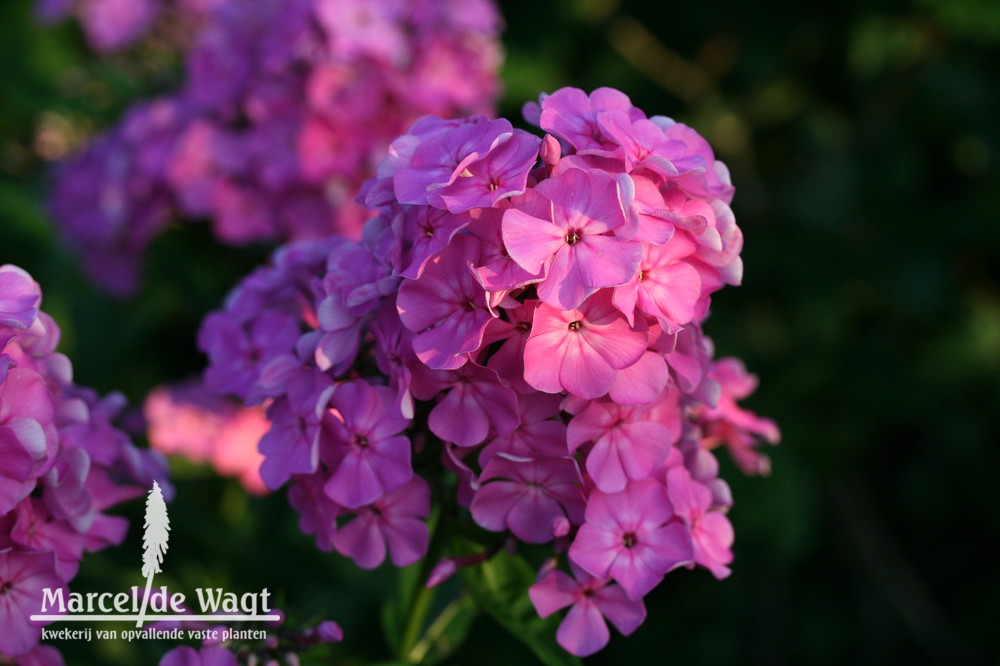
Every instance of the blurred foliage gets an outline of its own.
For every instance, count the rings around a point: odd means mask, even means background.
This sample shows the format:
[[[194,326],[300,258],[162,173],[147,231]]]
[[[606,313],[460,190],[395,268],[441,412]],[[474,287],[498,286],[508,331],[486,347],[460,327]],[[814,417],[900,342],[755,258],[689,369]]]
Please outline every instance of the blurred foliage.
[[[745,285],[718,293],[707,329],[721,355],[739,355],[762,382],[749,407],[778,421],[784,432],[771,479],[742,479],[730,464],[725,471],[735,493],[736,561],[732,578],[720,583],[704,572],[672,574],[648,599],[649,620],[630,639],[617,638],[589,663],[694,663],[989,662],[1000,658],[994,638],[1000,505],[990,490],[1000,463],[1000,159],[1000,5],[991,0],[856,1],[818,5],[790,2],[653,3],[636,0],[501,1],[507,24],[504,115],[517,116],[524,101],[564,85],[620,88],[648,113],[673,116],[703,132],[729,166],[738,192],[733,206],[745,235]],[[0,92],[0,215],[5,231],[0,260],[25,266],[43,284],[47,310],[60,322],[79,382],[106,391],[119,388],[138,406],[152,385],[198,372],[202,363],[193,343],[197,322],[267,252],[265,247],[238,251],[215,245],[204,228],[182,227],[158,239],[146,269],[146,286],[133,302],[114,302],[88,286],[44,215],[44,195],[50,162],[114,119],[131,99],[169,88],[178,77],[171,55],[154,46],[101,61],[88,54],[74,25],[40,28],[31,18],[29,0],[0,2],[0,57],[6,66]],[[380,603],[401,593],[391,567],[364,573],[342,558],[317,552],[282,495],[247,499],[239,488],[186,465],[176,467],[177,498],[170,510],[175,528],[161,583],[188,589],[208,584],[249,591],[268,586],[293,623],[330,618],[343,624],[346,643],[312,657],[314,663],[366,663],[397,658],[379,631]],[[458,652],[433,655],[451,664],[532,664],[538,658],[500,626],[512,621],[486,613],[457,627],[442,619],[441,636],[469,634]],[[138,583],[139,539],[134,530],[123,547],[88,557],[74,586],[78,591],[120,589]],[[167,644],[64,644],[69,663],[153,663]],[[467,613],[454,580],[441,590],[428,615]],[[473,595],[491,593],[486,583],[473,586]]]

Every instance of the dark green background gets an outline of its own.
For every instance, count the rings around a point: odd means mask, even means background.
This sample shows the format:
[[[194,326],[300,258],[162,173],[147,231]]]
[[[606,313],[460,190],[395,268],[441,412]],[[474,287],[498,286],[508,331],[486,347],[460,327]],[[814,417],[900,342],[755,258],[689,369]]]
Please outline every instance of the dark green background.
[[[674,573],[647,599],[650,618],[630,639],[617,638],[591,663],[804,663],[974,662],[995,660],[1000,466],[1000,126],[1000,4],[989,0],[833,3],[823,9],[799,2],[536,2],[501,2],[507,22],[504,115],[517,116],[522,102],[564,85],[618,87],[648,113],[668,115],[691,124],[707,137],[730,167],[737,194],[733,206],[745,238],[745,285],[718,293],[707,328],[721,355],[739,355],[762,382],[749,407],[778,421],[784,434],[769,479],[742,479],[726,460],[725,471],[735,493],[736,560],[732,577],[720,584],[704,571]],[[44,127],[68,127],[76,137],[111,123],[131,100],[175,85],[171,54],[154,45],[103,61],[87,53],[73,24],[45,30],[31,23],[28,0],[5,0],[0,6],[0,225],[0,263],[19,263],[43,284],[46,309],[60,322],[79,383],[105,390],[122,389],[137,406],[151,386],[196,372],[203,364],[192,342],[197,323],[236,280],[266,255],[266,247],[235,250],[215,245],[204,226],[180,226],[157,241],[147,263],[145,287],[132,302],[116,302],[89,288],[43,213],[47,163],[35,149]],[[299,531],[282,494],[258,500],[194,467],[176,469],[179,497],[170,510],[175,525],[162,582],[183,590],[209,584],[250,591],[268,585],[295,621],[329,616],[345,626],[348,642],[329,653],[348,664],[390,659],[379,629],[378,605],[395,590],[392,569],[364,573],[339,556],[319,553]],[[139,542],[134,532],[122,548],[86,558],[74,590],[105,590],[138,584]],[[481,615],[464,646],[447,664],[535,663],[532,654]],[[69,664],[152,662],[167,644],[63,645]]]

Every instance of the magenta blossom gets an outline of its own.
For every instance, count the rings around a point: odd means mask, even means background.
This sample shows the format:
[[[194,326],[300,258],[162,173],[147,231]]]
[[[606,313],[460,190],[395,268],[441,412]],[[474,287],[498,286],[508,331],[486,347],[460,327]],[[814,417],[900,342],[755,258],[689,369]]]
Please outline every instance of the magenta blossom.
[[[605,291],[583,303],[579,309],[561,310],[544,303],[539,304],[534,315],[531,334],[524,347],[525,379],[533,388],[549,393],[565,392],[584,398],[597,398],[607,393],[615,383],[616,371],[627,368],[639,360],[646,348],[647,338],[645,322],[640,320],[630,327],[626,320],[611,304]]]
[[[0,551],[0,622],[5,630],[0,635],[0,655],[18,656],[27,652],[36,644],[41,632],[40,625],[29,623],[29,616],[40,612],[44,588],[66,591],[63,581],[56,573],[54,555],[50,552],[19,552],[7,548]]]
[[[588,499],[585,520],[568,552],[571,560],[592,575],[600,578],[611,577],[621,584],[630,599],[639,599],[656,586],[667,572],[693,560],[693,549],[690,535],[681,522],[675,520],[673,507],[662,484],[651,479],[630,482],[621,492],[607,494],[595,489]]]
[[[409,483],[381,497],[372,504],[358,510],[358,516],[340,528],[333,540],[334,547],[341,553],[354,559],[358,566],[368,569],[377,567],[385,558],[387,548],[394,565],[398,567],[406,566],[420,559],[426,551],[429,537],[427,527],[424,521],[430,511],[430,494],[427,484],[419,477],[414,477]]]
[[[510,256],[526,271],[536,274],[544,271],[545,277],[538,287],[539,298],[547,304],[565,310],[578,309],[585,298],[601,288],[625,284],[634,276],[642,254],[642,245],[620,239],[606,233],[624,225],[627,218],[625,211],[631,204],[631,182],[626,175],[617,179],[602,171],[570,169],[558,177],[543,181],[534,190],[537,196],[515,204],[503,216],[503,239]]]
[[[529,588],[529,596],[539,615],[544,618],[570,605],[570,610],[559,626],[556,637],[559,644],[570,653],[582,657],[596,653],[606,645],[610,637],[605,618],[609,621],[624,635],[629,635],[645,620],[646,610],[641,599],[632,600],[625,593],[622,587],[603,579],[593,577],[574,569],[576,580],[561,571],[552,571]]]
[[[727,565],[733,561],[733,555],[731,549],[734,537],[733,527],[723,511],[713,507],[713,493],[707,486],[692,479],[690,472],[682,466],[670,468],[666,477],[668,494],[677,514],[683,521],[690,532],[693,544],[694,563],[706,567],[720,580],[728,576],[731,572]]]
[[[493,457],[485,467],[480,478],[481,486],[477,492],[470,508],[474,520],[484,528],[493,531],[508,529],[521,540],[530,543],[546,543],[554,537],[553,525],[557,518],[568,517],[571,523],[578,524],[581,520],[585,499],[581,490],[582,480],[578,467],[573,459],[541,456],[527,459],[520,459],[501,453]]]
[[[334,391],[329,403],[330,410],[324,424],[332,433],[332,445],[321,452],[325,463],[335,470],[325,485],[325,491],[332,500],[348,508],[354,508],[368,504],[408,482],[413,474],[410,464],[410,443],[407,437],[397,434],[408,426],[409,420],[402,416],[394,402],[394,394],[389,388],[373,386],[363,381],[341,383]]]

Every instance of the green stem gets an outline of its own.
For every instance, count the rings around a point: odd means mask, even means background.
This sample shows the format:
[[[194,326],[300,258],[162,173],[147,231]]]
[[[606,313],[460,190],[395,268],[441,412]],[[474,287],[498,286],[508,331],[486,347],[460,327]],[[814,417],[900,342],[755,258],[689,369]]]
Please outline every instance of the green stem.
[[[417,583],[418,587],[414,592],[400,650],[400,658],[407,659],[418,642],[422,633],[429,607],[434,594],[434,590],[427,588],[423,583],[425,578],[419,577]]]

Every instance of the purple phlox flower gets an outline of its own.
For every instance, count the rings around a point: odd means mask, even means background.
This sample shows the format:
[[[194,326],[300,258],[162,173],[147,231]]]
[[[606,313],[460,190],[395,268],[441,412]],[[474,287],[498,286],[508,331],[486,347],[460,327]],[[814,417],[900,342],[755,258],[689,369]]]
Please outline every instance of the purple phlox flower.
[[[434,205],[428,198],[432,193],[454,183],[467,168],[513,137],[514,131],[510,122],[504,119],[490,120],[484,117],[455,121],[447,121],[447,125],[430,128],[426,122],[420,129],[430,130],[421,136],[419,144],[413,148],[407,166],[396,171],[393,176],[394,190],[398,201],[403,204]]]
[[[403,281],[396,301],[402,323],[416,335],[412,344],[418,358],[432,369],[453,369],[461,367],[468,361],[469,353],[479,349],[486,326],[494,316],[487,307],[485,293],[469,268],[479,260],[480,242],[472,236],[460,235],[455,237],[446,249],[427,262],[424,272],[418,280]]]
[[[400,275],[405,278],[415,279],[420,277],[428,261],[444,249],[458,232],[470,224],[472,217],[467,213],[453,214],[443,210],[422,206],[412,206],[399,219],[403,227],[398,232],[401,237],[413,240],[408,252],[408,259],[403,262],[407,266]]]
[[[472,502],[476,493],[481,485],[477,474],[464,459],[469,453],[469,449],[457,446],[449,442],[444,442],[441,454],[441,461],[444,467],[455,474],[457,478],[457,487],[455,492],[456,500],[461,507],[468,509]]]
[[[579,529],[569,551],[570,559],[592,575],[600,578],[611,577],[623,587],[631,600],[639,599],[659,583],[667,572],[693,560],[692,538],[683,524],[674,518],[674,510],[663,484],[651,478],[629,482],[623,491],[609,494],[594,489],[588,497],[584,523]]]
[[[380,371],[389,379],[389,385],[396,389],[398,397],[397,403],[403,416],[413,419],[414,411],[414,401],[410,388],[413,374],[410,368],[427,368],[417,358],[413,350],[412,342],[414,334],[403,326],[398,314],[394,299],[386,298],[370,325],[370,330],[375,341],[375,358]]]
[[[67,521],[80,533],[86,533],[93,523],[96,508],[92,505],[92,497],[86,486],[86,482],[92,461],[84,449],[77,447],[66,447],[60,449],[55,461],[44,477],[44,502],[54,518]]]
[[[394,390],[383,386],[374,386],[364,381],[352,381],[337,385],[329,402],[329,410],[324,420],[324,444],[321,448],[322,461],[333,471],[324,488],[330,499],[350,509],[368,504],[408,482],[414,473],[410,465],[411,446],[408,438],[398,434],[409,425],[409,421],[398,410]]]
[[[11,349],[19,366],[9,373],[4,382],[0,384],[0,515],[7,512],[34,489],[37,477],[45,473],[55,456],[57,436],[53,422],[55,416],[53,400],[43,377],[33,370],[31,360],[20,354],[19,350]]]
[[[511,206],[507,203],[502,203],[494,208],[485,208],[472,211],[472,222],[469,229],[482,243],[482,252],[480,262],[475,268],[479,281],[484,289],[491,292],[491,305],[497,305],[510,290],[543,280],[542,270],[534,274],[525,270],[509,255],[504,243],[502,232],[502,218],[505,211]],[[532,192],[518,199],[525,200],[534,199],[542,202],[541,196]]]
[[[159,666],[235,666],[239,664],[236,655],[226,648],[221,646],[209,646],[198,649],[187,646],[178,646],[167,652],[158,662]]]
[[[25,270],[13,265],[7,264],[0,267],[0,327],[8,326],[20,330],[28,329],[34,322],[38,315],[38,309],[41,299],[41,291],[39,286]]]
[[[260,441],[259,450],[265,457],[260,469],[261,478],[271,490],[276,490],[294,474],[311,474],[317,470],[319,461],[320,424],[332,390],[332,382],[327,375],[315,370],[304,369],[292,377],[287,389],[287,396],[278,397],[267,409],[267,417],[272,423],[271,429]]]
[[[420,476],[414,476],[409,482],[359,510],[357,517],[341,527],[333,539],[337,551],[353,559],[360,566],[367,569],[376,568],[385,558],[387,548],[394,566],[401,567],[414,563],[425,554],[429,538],[427,526],[424,520],[430,513],[430,492],[426,482]]]
[[[55,556],[50,552],[18,552],[11,549],[0,550],[0,624],[4,629],[0,634],[0,655],[17,656],[28,652],[37,642],[41,632],[41,623],[29,623],[29,616],[38,612],[41,607],[43,589],[68,591],[56,571]]]
[[[533,315],[538,301],[534,299],[526,299],[524,303],[512,308],[504,308],[505,319],[498,318],[490,321],[484,334],[483,347],[502,341],[500,345],[488,359],[487,366],[496,372],[502,381],[521,394],[534,394],[535,390],[524,380],[524,349],[531,332]]]
[[[622,587],[605,579],[592,577],[572,566],[575,578],[561,571],[550,571],[528,590],[529,596],[537,612],[543,619],[568,606],[570,610],[560,624],[557,634],[557,643],[572,654],[582,657],[589,656],[604,648],[610,637],[605,618],[613,624],[622,635],[629,636],[647,617],[642,599],[630,600]]]
[[[558,417],[562,400],[557,394],[536,394],[518,396],[518,413],[520,425],[509,433],[495,437],[480,451],[478,460],[480,467],[484,467],[495,454],[504,453],[520,458],[529,458],[537,456],[556,457],[567,457],[571,456],[566,439],[566,425]]]
[[[601,288],[625,284],[634,276],[641,257],[641,245],[606,234],[624,225],[631,202],[632,183],[627,175],[613,176],[605,171],[570,169],[557,176],[543,181],[533,189],[549,202],[530,197],[505,212],[502,223],[504,244],[510,256],[529,273],[545,272],[545,278],[538,284],[538,296],[544,303],[566,310],[578,308],[583,300]]]
[[[495,371],[469,362],[459,370],[449,373],[448,385],[450,389],[431,410],[428,421],[430,431],[445,441],[461,446],[473,446],[482,442],[490,436],[502,436],[515,430],[519,424],[517,393],[501,383]]]
[[[567,429],[567,440],[571,450],[575,450],[585,443],[594,442],[587,456],[586,469],[598,488],[605,493],[614,493],[624,489],[628,481],[649,478],[666,460],[671,447],[680,435],[679,424],[661,421],[658,413],[649,406],[622,406],[612,402],[594,401],[582,412],[573,417]],[[677,400],[679,396],[676,391],[662,395],[662,401]]]
[[[453,181],[439,188],[431,185],[426,199],[430,205],[455,213],[476,208],[495,206],[500,200],[523,193],[526,187],[529,172],[537,160],[540,138],[515,128],[512,135],[480,158],[468,164]]]
[[[481,486],[477,492],[470,508],[474,521],[485,529],[497,532],[508,529],[521,540],[530,543],[545,543],[554,539],[553,524],[557,518],[566,518],[574,525],[583,521],[584,497],[581,489],[582,481],[576,462],[570,458],[539,456],[532,458],[521,458],[498,452],[486,465],[480,478]]]
[[[603,396],[611,389],[616,380],[617,371],[627,368],[637,362],[646,351],[647,333],[645,320],[636,320],[635,326],[630,326],[622,314],[611,305],[610,293],[602,291],[583,302],[579,309],[561,310],[543,303],[539,304],[535,310],[531,333],[525,345],[524,360],[526,382],[538,390],[549,393],[567,392],[575,396],[591,399]]]
[[[289,503],[299,512],[299,527],[302,532],[309,535],[315,535],[317,547],[324,552],[333,551],[333,539],[337,529],[337,518],[346,511],[327,496],[324,489],[328,476],[321,473],[313,473],[293,476],[294,483],[289,491]]]
[[[322,333],[316,343],[315,362],[322,371],[330,370],[335,376],[344,373],[355,360],[360,344],[362,326],[370,312],[377,307],[380,299],[395,286],[396,281],[391,278],[384,280],[382,267],[373,257],[369,249],[363,245],[347,244],[334,249],[328,262],[328,270],[322,281],[315,299],[318,303],[316,310],[317,322]]]
[[[619,91],[608,88],[598,88],[588,95],[580,89],[567,87],[550,94],[541,96],[538,123],[542,129],[563,140],[581,153],[609,156],[616,156],[618,148],[604,133],[597,121],[598,115],[604,112],[619,111],[625,114],[628,119],[637,120],[645,117],[642,111],[632,106],[628,97]]]
[[[203,322],[198,337],[198,347],[209,356],[210,363],[205,372],[205,383],[209,389],[219,393],[231,393],[239,396],[249,404],[256,404],[273,395],[261,386],[260,379],[265,366],[284,351],[293,347],[300,335],[298,322],[290,315],[275,310],[266,310],[248,321],[242,322],[227,311],[209,313]]]
[[[731,572],[727,565],[734,559],[731,549],[734,538],[732,525],[722,510],[712,510],[713,500],[713,492],[702,483],[695,481],[684,467],[678,466],[668,470],[666,475],[667,491],[675,511],[688,528],[693,544],[694,564],[700,565],[710,570],[715,577],[720,580],[728,576]]]

